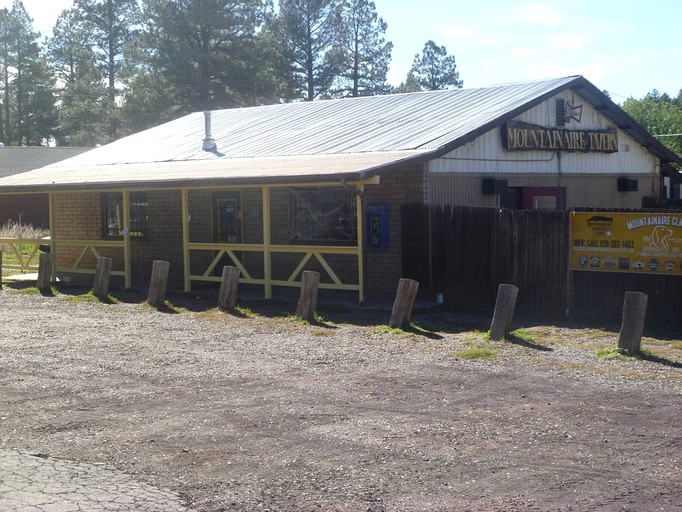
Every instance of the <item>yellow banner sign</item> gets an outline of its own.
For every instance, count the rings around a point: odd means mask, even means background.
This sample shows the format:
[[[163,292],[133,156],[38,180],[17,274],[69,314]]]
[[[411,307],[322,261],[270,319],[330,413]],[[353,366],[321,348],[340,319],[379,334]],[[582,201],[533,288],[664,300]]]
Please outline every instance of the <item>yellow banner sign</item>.
[[[658,213],[626,213],[592,212],[590,213],[573,213],[571,219],[571,270],[577,270],[648,273],[649,274],[682,275],[682,214]]]

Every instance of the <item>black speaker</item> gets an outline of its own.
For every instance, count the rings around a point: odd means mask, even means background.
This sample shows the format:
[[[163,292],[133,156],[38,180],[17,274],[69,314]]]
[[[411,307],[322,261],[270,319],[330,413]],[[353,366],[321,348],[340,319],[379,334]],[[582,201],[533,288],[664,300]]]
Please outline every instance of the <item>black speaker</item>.
[[[617,189],[619,192],[623,192],[638,191],[638,179],[631,179],[622,177],[617,179]]]
[[[493,178],[483,178],[482,181],[482,194],[496,194],[495,190],[496,180]]]

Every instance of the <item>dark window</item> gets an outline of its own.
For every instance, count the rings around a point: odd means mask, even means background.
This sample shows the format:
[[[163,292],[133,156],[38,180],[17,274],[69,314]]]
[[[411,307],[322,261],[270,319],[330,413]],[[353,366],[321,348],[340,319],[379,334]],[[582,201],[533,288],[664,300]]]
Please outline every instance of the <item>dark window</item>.
[[[215,242],[241,243],[242,239],[241,235],[242,231],[241,222],[241,196],[240,192],[215,192],[212,194],[213,210],[213,233]]]
[[[319,187],[321,188],[291,189],[291,218],[290,234],[291,240],[297,243],[341,243],[352,244],[357,243],[357,228],[355,195],[353,191],[349,191],[344,189]]]
[[[123,194],[120,192],[104,192],[101,197],[102,203],[102,228],[104,237],[118,237],[123,236]],[[131,237],[139,237],[147,235],[148,227],[148,201],[146,192],[131,192],[129,203],[130,211],[130,224],[129,229]]]

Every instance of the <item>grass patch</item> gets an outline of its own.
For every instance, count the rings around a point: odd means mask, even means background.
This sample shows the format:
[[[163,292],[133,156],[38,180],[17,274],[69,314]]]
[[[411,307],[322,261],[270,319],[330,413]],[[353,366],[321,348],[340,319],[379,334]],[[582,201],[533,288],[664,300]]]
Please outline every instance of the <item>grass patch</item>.
[[[598,359],[606,361],[611,360],[627,360],[633,358],[626,351],[621,349],[615,348],[601,348],[596,350],[596,355]]]
[[[655,353],[647,348],[640,347],[640,351],[635,354],[630,354],[626,349],[612,348],[601,348],[596,351],[597,357],[602,360],[643,360],[657,363],[677,368],[682,368],[682,363],[677,361]]]
[[[385,334],[392,334],[401,335],[406,334],[402,328],[396,327],[394,328],[387,325],[379,325],[375,327],[374,333],[382,335]]]
[[[46,296],[54,296],[58,293],[58,289],[55,287],[50,287],[40,288],[34,286],[28,287],[17,289],[15,289],[13,293],[22,294],[38,294]]]
[[[450,354],[451,356],[467,360],[475,360],[479,359],[488,360],[492,360],[497,359],[498,355],[497,353],[489,349],[478,347],[474,347],[458,352]]]
[[[157,306],[153,306],[146,301],[144,303],[145,307],[156,310],[163,313],[174,314],[188,313],[189,309],[185,307],[176,306],[167,300],[165,300],[161,305]]]
[[[682,350],[682,341],[675,341],[671,343],[670,347],[673,349],[678,350]]]
[[[237,305],[234,309],[235,313],[244,317],[254,318],[260,316],[257,312],[253,311],[251,308]]]
[[[114,304],[119,302],[119,300],[109,294],[107,297],[99,297],[93,294],[92,290],[84,294],[64,297],[63,301],[64,300],[68,302],[78,303],[81,302],[91,302],[109,304]]]

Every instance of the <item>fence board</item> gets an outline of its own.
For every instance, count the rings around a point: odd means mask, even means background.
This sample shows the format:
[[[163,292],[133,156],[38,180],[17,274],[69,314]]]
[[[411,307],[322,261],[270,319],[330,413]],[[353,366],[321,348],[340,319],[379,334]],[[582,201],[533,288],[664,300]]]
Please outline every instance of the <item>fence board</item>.
[[[649,319],[682,322],[682,279],[678,276],[665,276],[579,271],[568,272],[570,211],[506,210],[457,206],[409,205],[409,209],[403,209],[402,216],[409,224],[403,224],[403,240],[412,239],[411,245],[403,249],[403,274],[416,280],[431,263],[433,282],[420,288],[426,294],[444,293],[446,304],[457,311],[470,309],[492,312],[499,283],[509,283],[519,287],[517,309],[518,313],[563,316],[568,306],[574,315],[597,315],[605,319],[619,320],[624,293],[628,291],[641,291],[649,296]],[[431,261],[427,244],[431,243]]]

